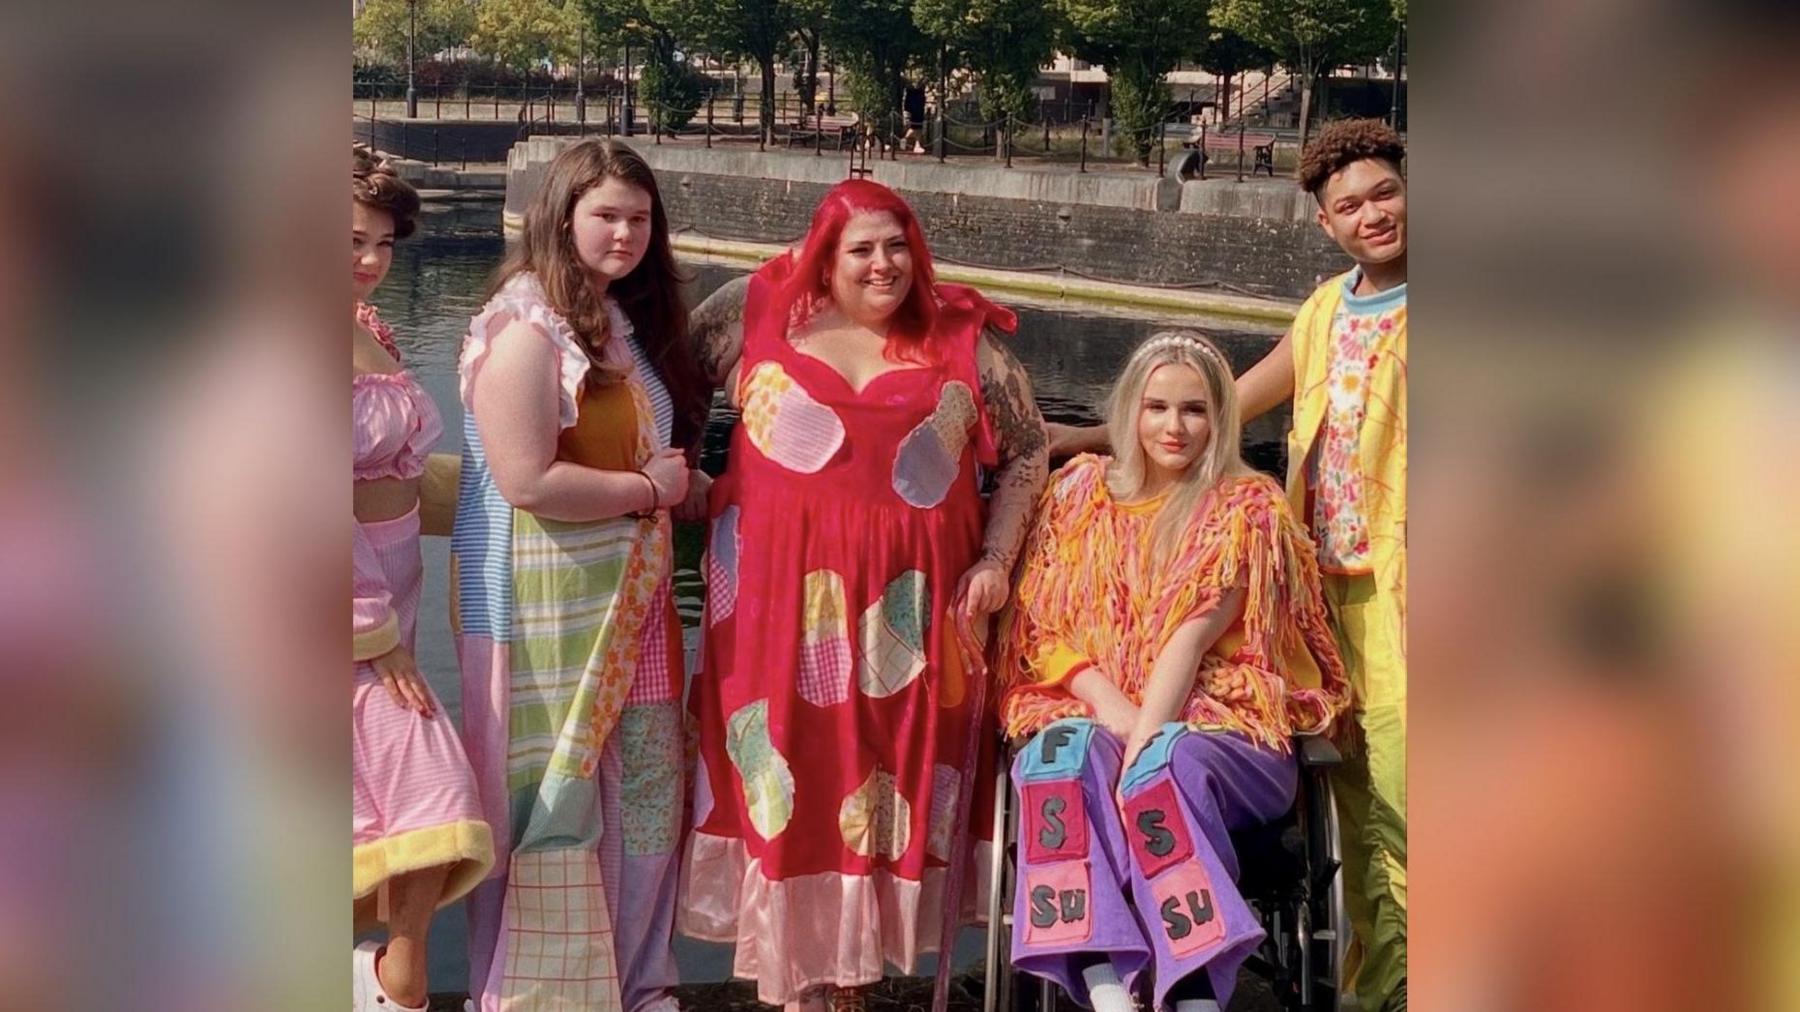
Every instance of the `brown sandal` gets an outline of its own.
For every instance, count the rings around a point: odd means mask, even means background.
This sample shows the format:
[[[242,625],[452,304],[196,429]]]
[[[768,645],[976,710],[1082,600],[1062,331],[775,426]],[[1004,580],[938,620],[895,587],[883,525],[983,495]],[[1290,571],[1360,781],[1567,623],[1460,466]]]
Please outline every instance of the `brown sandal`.
[[[831,999],[832,1012],[867,1012],[867,995],[869,988],[865,985],[853,987],[834,989]]]

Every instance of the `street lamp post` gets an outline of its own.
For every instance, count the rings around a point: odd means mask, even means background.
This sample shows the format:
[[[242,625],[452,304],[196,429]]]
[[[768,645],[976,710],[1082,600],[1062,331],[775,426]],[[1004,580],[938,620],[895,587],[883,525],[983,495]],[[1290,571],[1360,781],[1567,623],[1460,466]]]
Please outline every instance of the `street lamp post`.
[[[586,105],[584,85],[585,69],[585,22],[580,27],[578,35],[578,57],[575,102],[576,115],[578,123],[585,127],[586,115]]]
[[[408,0],[409,28],[407,43],[407,60],[408,68],[406,97],[406,116],[410,119],[417,118],[417,96],[415,84],[415,65],[417,0]]]
[[[623,80],[622,117],[622,131],[624,136],[629,137],[633,134],[633,113],[631,83],[631,44],[628,40],[625,44],[625,60]]]
[[[1397,128],[1399,96],[1401,73],[1404,57],[1404,26],[1397,28],[1394,51],[1392,94],[1389,117],[1389,125]]]

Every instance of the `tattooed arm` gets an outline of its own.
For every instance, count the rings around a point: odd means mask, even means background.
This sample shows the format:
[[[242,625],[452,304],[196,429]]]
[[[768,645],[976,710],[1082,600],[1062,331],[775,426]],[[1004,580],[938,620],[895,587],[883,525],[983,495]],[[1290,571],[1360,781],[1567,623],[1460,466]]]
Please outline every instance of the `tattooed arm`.
[[[745,275],[726,282],[705,299],[690,315],[690,332],[703,372],[712,385],[725,388],[729,400],[735,400],[735,372],[742,350],[744,305],[751,276]]]
[[[1048,450],[1044,425],[1025,369],[991,329],[983,334],[978,356],[982,397],[995,432],[999,463],[988,507],[988,518],[980,560],[964,577],[966,611],[973,619],[1000,609],[1007,600],[1013,567],[1032,520],[1034,508],[1047,479]]]

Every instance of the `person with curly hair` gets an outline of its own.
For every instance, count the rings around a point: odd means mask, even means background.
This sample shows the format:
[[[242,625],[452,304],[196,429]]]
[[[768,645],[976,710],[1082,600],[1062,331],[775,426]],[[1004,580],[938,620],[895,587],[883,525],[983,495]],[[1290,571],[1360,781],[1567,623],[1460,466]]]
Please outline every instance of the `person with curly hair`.
[[[1407,241],[1405,148],[1397,133],[1381,119],[1349,119],[1328,123],[1302,153],[1298,182],[1317,201],[1316,222],[1356,264],[1352,269],[1325,282],[1303,303],[1288,334],[1235,384],[1244,423],[1292,399],[1293,420],[1287,440],[1288,495],[1318,545],[1318,561],[1354,693],[1353,707],[1363,746],[1353,750],[1336,784],[1346,848],[1347,903],[1361,954],[1355,988],[1365,1010],[1405,1006],[1406,871],[1405,766],[1405,556]],[[1052,457],[1107,447],[1107,428],[1048,425]]]
[[[358,933],[385,923],[387,942],[365,941],[354,949],[354,1009],[423,1009],[427,999],[426,942],[432,914],[475,888],[494,861],[493,841],[477,797],[475,779],[459,737],[420,671],[412,652],[422,585],[420,487],[430,449],[442,435],[443,425],[431,399],[407,370],[390,331],[366,300],[389,271],[395,240],[411,235],[420,204],[416,191],[366,148],[353,149],[352,203],[353,641],[353,918]]]
[[[1351,119],[1329,123],[1301,155],[1299,182],[1317,201],[1316,221],[1356,263],[1352,269],[1323,283],[1301,307],[1288,334],[1237,382],[1246,421],[1292,398],[1292,422],[1287,440],[1288,495],[1318,544],[1318,559],[1340,647],[1350,678],[1360,748],[1349,749],[1335,785],[1344,839],[1347,904],[1361,956],[1353,984],[1363,1009],[1406,1007],[1406,508],[1407,188],[1403,170],[1405,148],[1395,130],[1379,119]]]

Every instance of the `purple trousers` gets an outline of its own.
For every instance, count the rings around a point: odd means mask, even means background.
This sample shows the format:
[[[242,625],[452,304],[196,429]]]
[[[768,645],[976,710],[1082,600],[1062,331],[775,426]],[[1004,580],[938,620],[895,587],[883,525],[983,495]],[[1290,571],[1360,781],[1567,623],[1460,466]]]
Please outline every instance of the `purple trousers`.
[[[1220,1007],[1227,1007],[1240,965],[1265,936],[1258,921],[1236,889],[1238,863],[1229,832],[1277,819],[1292,808],[1298,771],[1293,757],[1256,745],[1237,734],[1197,731],[1178,723],[1165,724],[1121,780],[1122,743],[1110,732],[1088,719],[1065,719],[1043,728],[1016,756],[1012,770],[1020,814],[1014,912],[1013,965],[1056,983],[1081,1005],[1092,1006],[1082,969],[1108,959],[1123,980],[1153,969],[1156,1007],[1163,1006],[1171,989],[1197,971],[1206,970]]]

